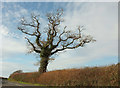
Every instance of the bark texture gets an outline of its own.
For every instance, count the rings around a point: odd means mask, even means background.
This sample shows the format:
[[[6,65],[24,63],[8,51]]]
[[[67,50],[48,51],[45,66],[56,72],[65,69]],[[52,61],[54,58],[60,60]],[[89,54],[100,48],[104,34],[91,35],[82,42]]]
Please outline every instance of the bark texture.
[[[46,72],[48,63],[48,58],[44,57],[41,57],[40,65],[39,69],[39,73],[43,73]]]

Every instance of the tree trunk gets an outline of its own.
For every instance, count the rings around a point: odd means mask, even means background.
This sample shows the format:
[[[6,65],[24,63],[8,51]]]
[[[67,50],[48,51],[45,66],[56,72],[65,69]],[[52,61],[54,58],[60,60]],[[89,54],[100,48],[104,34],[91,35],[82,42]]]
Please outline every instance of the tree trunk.
[[[41,57],[40,65],[39,69],[39,73],[43,73],[46,72],[48,63],[48,58],[44,57]]]

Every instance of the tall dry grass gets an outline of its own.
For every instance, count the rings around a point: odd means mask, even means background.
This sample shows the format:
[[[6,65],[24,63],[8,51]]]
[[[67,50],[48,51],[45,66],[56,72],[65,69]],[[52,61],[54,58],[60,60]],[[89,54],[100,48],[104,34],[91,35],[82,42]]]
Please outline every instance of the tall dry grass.
[[[26,82],[31,83],[36,83],[49,86],[118,86],[119,83],[120,85],[120,82],[118,80],[118,64],[116,65],[107,66],[101,67],[89,67],[78,69],[72,69],[60,70],[52,71],[41,74],[37,73],[39,72],[28,73],[24,73],[12,74],[10,77],[10,79],[14,79],[14,80]],[[119,71],[120,73],[120,69],[119,67]]]

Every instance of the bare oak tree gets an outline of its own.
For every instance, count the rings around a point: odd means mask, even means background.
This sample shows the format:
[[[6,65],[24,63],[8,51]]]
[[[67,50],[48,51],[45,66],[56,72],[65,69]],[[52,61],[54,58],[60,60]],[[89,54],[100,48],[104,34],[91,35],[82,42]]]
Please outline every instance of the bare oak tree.
[[[32,49],[31,53],[33,51],[39,54],[41,59],[40,62],[39,72],[42,73],[46,72],[47,66],[51,56],[58,52],[63,51],[67,49],[74,49],[79,47],[83,47],[86,43],[91,43],[89,42],[96,41],[90,35],[84,36],[86,35],[82,35],[82,30],[83,28],[79,26],[76,30],[75,32],[66,30],[67,26],[63,27],[63,30],[60,26],[61,22],[63,22],[62,15],[63,15],[63,11],[64,10],[60,9],[55,12],[57,13],[49,13],[45,16],[47,16],[48,23],[46,28],[43,33],[43,31],[40,27],[41,23],[40,22],[39,16],[33,15],[31,15],[31,21],[29,21],[24,18],[21,19],[21,24],[18,28],[21,32],[31,37],[25,37],[25,38],[31,47],[32,45]]]

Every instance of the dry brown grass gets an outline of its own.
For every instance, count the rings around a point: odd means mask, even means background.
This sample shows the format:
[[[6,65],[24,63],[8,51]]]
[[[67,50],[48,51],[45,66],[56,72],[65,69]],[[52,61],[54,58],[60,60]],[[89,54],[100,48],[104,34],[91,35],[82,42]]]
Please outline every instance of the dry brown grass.
[[[40,75],[38,72],[30,73],[22,73],[14,74],[10,76],[10,79],[13,79],[19,81],[27,82],[32,83],[36,83],[49,86],[118,86],[118,84],[120,84],[118,80],[118,64],[116,65],[107,66],[101,67],[89,67],[78,69],[73,69],[59,70],[47,72]],[[120,69],[119,70],[120,72]]]

